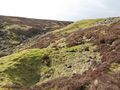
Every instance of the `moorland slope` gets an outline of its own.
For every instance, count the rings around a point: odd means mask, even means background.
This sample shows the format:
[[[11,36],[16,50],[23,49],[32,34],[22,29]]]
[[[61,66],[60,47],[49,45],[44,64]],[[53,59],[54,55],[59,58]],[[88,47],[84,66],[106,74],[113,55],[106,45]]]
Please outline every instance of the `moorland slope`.
[[[119,17],[115,17],[113,18],[106,18],[96,19],[82,20],[71,24],[63,28],[54,30],[47,33],[42,36],[38,35],[34,39],[30,39],[22,45],[17,48],[16,48],[14,53],[0,58],[0,86],[3,87],[23,87],[20,89],[27,90],[112,90],[120,90],[120,34],[120,19]]]

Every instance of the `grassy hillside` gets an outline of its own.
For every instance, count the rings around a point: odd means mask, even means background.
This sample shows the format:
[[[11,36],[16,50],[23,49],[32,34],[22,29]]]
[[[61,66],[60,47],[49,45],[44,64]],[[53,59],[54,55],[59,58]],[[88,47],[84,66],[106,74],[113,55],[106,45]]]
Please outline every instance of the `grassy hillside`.
[[[3,57],[0,58],[0,86],[9,87],[24,87],[21,89],[40,90],[105,90],[113,88],[115,90],[119,90],[120,88],[119,84],[120,82],[120,47],[120,18],[118,17],[116,18],[106,18],[98,19],[82,20],[69,25],[63,28],[48,32],[48,33],[41,36],[38,35],[30,39],[25,43],[17,48],[13,49],[15,50],[14,54],[13,54]]]

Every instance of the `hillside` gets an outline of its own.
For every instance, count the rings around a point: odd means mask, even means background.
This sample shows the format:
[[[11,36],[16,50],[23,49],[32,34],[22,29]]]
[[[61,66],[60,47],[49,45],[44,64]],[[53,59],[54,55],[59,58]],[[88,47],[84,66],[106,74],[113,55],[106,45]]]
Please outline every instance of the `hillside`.
[[[33,38],[38,35],[40,36],[43,35],[48,32],[53,30],[61,28],[73,22],[63,21],[47,20],[31,19],[27,18],[13,17],[4,16],[0,16],[0,37],[1,35],[0,40],[0,57],[3,56],[5,56],[14,52],[13,49],[17,46],[24,44],[28,39]]]
[[[19,46],[16,48],[14,48],[14,53],[0,58],[0,86],[3,87],[19,88],[23,90],[120,90],[120,19],[119,17],[115,17],[113,18],[106,18],[96,19],[82,20],[71,24],[63,28],[52,30],[41,36],[42,35],[36,35],[33,37],[28,39],[24,44]]]

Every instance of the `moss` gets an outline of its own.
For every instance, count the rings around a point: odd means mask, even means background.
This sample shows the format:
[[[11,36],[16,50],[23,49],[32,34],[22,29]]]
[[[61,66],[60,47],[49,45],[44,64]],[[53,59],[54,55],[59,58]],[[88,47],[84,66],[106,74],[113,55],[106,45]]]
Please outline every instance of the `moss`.
[[[42,78],[38,84],[40,84],[47,81],[60,77],[67,76],[71,76],[75,73],[77,73],[81,74],[90,68],[94,68],[96,67],[92,64],[96,62],[96,65],[100,63],[101,63],[101,57],[99,53],[98,52],[94,52],[94,51],[96,48],[97,47],[92,45],[94,44],[89,43],[85,43],[87,44],[72,47],[68,48],[67,47],[63,48],[61,48],[58,50],[55,49],[55,50],[50,53],[50,55],[49,55],[52,61],[52,66],[48,69],[47,67],[42,69],[43,70],[42,73],[41,78]],[[83,50],[87,47],[91,48],[88,50],[90,51],[85,51]],[[70,51],[73,50],[77,50],[73,52]],[[83,52],[80,52],[81,51]]]
[[[64,33],[62,32],[66,33],[64,32],[70,33],[74,32],[78,30],[90,27],[96,26],[98,24],[95,24],[101,21],[103,21],[107,18],[101,18],[99,19],[91,19],[81,20],[72,24],[69,25],[64,28],[58,30],[52,31],[55,33],[59,33],[57,32],[61,33],[59,32]]]
[[[46,50],[33,49],[31,50],[26,50],[19,53],[14,54],[9,56],[4,57],[0,59],[0,72],[4,72],[4,74],[6,74],[10,79],[10,81],[11,79],[13,83],[16,83],[24,85],[32,85],[38,82],[40,77],[39,73],[38,75],[39,72],[38,72],[41,66],[42,68],[42,65],[41,64],[43,55],[47,54],[48,53],[44,51]]]
[[[18,29],[22,30],[28,30],[33,27],[25,25],[19,25],[15,24],[13,25],[7,25],[3,28],[6,30],[12,30],[10,29],[20,30]]]
[[[100,55],[98,52],[94,52],[95,46],[93,46],[93,44],[88,43],[81,45],[68,48],[65,43],[63,38],[57,42],[62,42],[57,44],[57,45],[61,47],[56,50],[54,47],[50,47],[42,49],[30,49],[4,57],[0,58],[0,73],[1,71],[4,75],[2,77],[10,81],[7,82],[22,85],[33,85],[42,83],[59,77],[66,76],[70,76],[74,74],[75,73],[82,73],[87,70],[91,67],[96,68],[93,65],[94,60],[98,63],[100,63],[100,59],[101,59]],[[83,50],[87,47],[89,48],[89,51],[87,51]],[[5,80],[3,81],[1,81],[0,85],[2,85]],[[71,50],[75,50],[75,52],[71,52]],[[91,59],[88,57],[92,57]],[[8,75],[7,76],[7,77],[4,76]],[[62,45],[59,45],[60,44]],[[83,52],[80,52],[81,51]]]
[[[17,45],[21,43],[19,42],[21,41],[13,40],[8,41],[13,45]]]
[[[112,63],[109,68],[110,70],[110,72],[115,72],[119,70],[120,70],[120,64],[116,63]]]
[[[57,50],[62,48],[66,48],[66,42],[65,44],[66,39],[64,38],[62,38],[49,45],[50,48],[58,49]]]
[[[89,51],[94,51],[96,48],[96,46],[93,47],[91,43],[87,43],[80,45],[71,47],[67,50],[71,52],[73,51],[74,53],[76,50],[76,52]]]
[[[85,28],[93,26],[98,22],[105,20],[105,18],[100,18],[102,19],[88,19],[79,21],[76,23],[74,23],[74,25],[79,27],[80,28]]]

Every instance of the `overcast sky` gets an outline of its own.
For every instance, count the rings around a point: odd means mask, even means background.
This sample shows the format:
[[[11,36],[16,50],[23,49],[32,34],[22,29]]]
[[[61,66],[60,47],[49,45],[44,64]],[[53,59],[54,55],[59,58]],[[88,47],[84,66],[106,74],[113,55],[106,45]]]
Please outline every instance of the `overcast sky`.
[[[31,18],[46,19],[60,20],[75,21],[82,19],[94,18],[109,17],[115,17],[120,16],[120,0],[0,0],[0,15],[15,16],[27,17]]]

